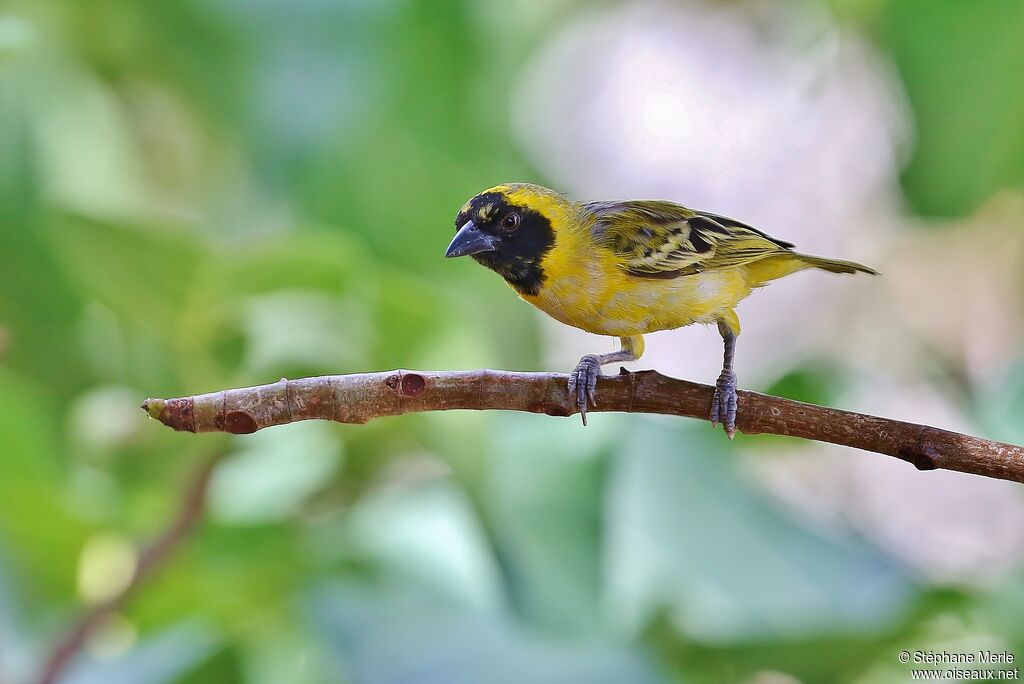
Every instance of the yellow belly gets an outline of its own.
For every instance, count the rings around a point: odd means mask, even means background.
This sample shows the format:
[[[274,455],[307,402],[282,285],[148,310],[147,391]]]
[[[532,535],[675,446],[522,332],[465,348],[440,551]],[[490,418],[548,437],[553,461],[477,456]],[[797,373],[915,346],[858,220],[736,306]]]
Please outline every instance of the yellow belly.
[[[557,320],[592,333],[615,336],[630,336],[677,328],[696,323],[711,323],[749,294],[751,290],[747,270],[742,267],[723,269],[669,279],[654,279],[631,276],[612,264],[591,263],[570,273],[548,272],[540,294],[523,298]]]

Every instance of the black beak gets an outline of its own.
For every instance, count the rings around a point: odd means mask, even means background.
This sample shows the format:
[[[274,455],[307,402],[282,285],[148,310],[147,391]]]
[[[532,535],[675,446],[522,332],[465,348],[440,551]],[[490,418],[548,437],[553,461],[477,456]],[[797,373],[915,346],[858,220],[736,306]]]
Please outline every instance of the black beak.
[[[471,219],[461,227],[449,245],[445,254],[447,258],[459,257],[496,250],[497,237],[481,231],[475,226]]]

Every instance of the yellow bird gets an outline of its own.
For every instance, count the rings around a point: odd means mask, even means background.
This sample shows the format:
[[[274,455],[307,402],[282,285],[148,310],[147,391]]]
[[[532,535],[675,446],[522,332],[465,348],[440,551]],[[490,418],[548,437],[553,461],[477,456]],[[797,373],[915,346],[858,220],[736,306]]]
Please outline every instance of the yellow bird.
[[[568,388],[585,422],[588,400],[592,403],[601,365],[638,359],[644,350],[643,334],[701,323],[716,323],[724,341],[724,362],[709,413],[713,426],[721,421],[730,439],[735,432],[737,397],[733,359],[740,326],[734,307],[757,287],[805,268],[817,268],[834,273],[877,272],[859,263],[812,256],[793,251],[793,245],[731,218],[687,208],[669,201],[612,201],[576,202],[552,190],[534,184],[510,183],[490,188],[472,198],[461,209],[455,221],[457,231],[446,252],[445,257],[471,256],[479,263],[501,275],[520,297],[559,321],[591,333],[620,337],[620,351],[583,357],[569,377]]]

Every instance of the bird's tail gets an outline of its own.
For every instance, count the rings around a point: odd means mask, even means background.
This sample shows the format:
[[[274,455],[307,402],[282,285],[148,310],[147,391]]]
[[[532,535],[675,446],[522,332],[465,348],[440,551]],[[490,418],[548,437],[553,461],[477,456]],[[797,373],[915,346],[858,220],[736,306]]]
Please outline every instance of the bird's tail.
[[[780,250],[780,252],[747,265],[747,270],[753,287],[759,287],[771,281],[808,268],[816,268],[835,273],[851,274],[861,272],[876,275],[875,270],[858,263],[848,261],[831,259],[803,254],[787,250]]]
[[[876,270],[858,263],[850,261],[833,259],[797,253],[795,255],[806,267],[816,268],[833,273],[842,274],[853,274],[859,272],[866,273],[872,275],[879,275]]]

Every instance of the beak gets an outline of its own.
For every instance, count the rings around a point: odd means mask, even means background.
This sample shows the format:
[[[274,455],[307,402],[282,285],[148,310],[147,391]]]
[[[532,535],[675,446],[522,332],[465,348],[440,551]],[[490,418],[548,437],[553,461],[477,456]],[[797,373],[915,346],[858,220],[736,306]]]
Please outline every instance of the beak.
[[[460,257],[490,251],[494,251],[497,240],[495,236],[480,231],[470,219],[461,227],[449,245],[445,254],[446,258]]]

